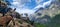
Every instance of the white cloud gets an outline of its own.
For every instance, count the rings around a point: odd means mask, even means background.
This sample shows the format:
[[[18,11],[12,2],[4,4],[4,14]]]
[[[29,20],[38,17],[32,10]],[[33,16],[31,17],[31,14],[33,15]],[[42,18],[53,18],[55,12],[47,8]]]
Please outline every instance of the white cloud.
[[[36,4],[38,4],[44,0],[35,0]]]
[[[41,7],[43,7],[43,5],[39,5],[41,4],[37,5],[34,9],[36,9],[36,10],[40,8]]]
[[[39,9],[41,7],[45,8],[43,7],[48,6],[51,4],[52,0],[50,0],[48,1],[43,3],[43,5],[40,4],[35,7],[34,9]]]
[[[43,2],[43,6],[49,6],[51,4],[52,0],[50,0],[44,3]]]
[[[20,8],[25,7],[25,4],[29,2],[31,2],[31,0],[12,0],[14,1],[10,4],[14,5],[14,7]]]
[[[13,0],[13,3],[19,3],[20,5],[24,4],[28,2],[31,2],[31,0]]]
[[[14,2],[11,4],[16,5],[20,4],[18,3],[20,2]]]
[[[20,13],[27,13],[31,14],[35,11],[33,10],[31,10],[25,6],[25,3],[30,2],[32,1],[30,0],[13,0],[13,3],[10,3],[15,7],[13,8],[17,8],[17,10],[16,11]]]
[[[35,10],[25,9],[19,9],[15,11],[18,11],[16,12],[22,13],[26,13],[30,14],[34,13]]]

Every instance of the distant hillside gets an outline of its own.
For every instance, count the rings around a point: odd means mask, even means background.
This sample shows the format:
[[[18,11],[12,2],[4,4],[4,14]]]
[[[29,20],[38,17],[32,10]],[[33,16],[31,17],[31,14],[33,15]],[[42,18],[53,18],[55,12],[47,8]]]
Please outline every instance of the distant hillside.
[[[55,15],[60,14],[60,6],[58,2],[55,2],[51,4],[49,8],[45,8],[41,10],[38,9],[38,11],[37,12],[31,15],[31,20],[33,20],[37,22],[40,22],[42,20],[43,21],[43,19],[45,20],[46,19],[48,20],[48,19],[50,19],[55,16]],[[47,15],[46,17],[45,15]],[[45,16],[45,19],[44,16]],[[49,17],[48,17],[49,16]],[[43,19],[42,19],[43,18]],[[48,19],[47,18],[48,18]],[[39,19],[39,20],[38,19]],[[40,19],[41,19],[41,20]],[[37,21],[38,20],[38,21]]]

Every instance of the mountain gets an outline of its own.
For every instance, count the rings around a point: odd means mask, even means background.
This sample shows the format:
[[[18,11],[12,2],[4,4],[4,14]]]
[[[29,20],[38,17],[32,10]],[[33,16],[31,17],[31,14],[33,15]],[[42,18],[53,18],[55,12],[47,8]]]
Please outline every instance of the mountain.
[[[45,8],[41,10],[37,9],[39,10],[37,11],[33,14],[30,16],[32,16],[31,19],[32,20],[36,22],[41,22],[42,23],[51,21],[49,20],[53,18],[51,17],[53,17],[58,14],[60,14],[60,3],[56,2],[53,2],[50,6],[49,8]]]
[[[52,5],[48,8],[44,8],[44,10],[41,10],[36,13],[41,13],[39,14],[45,15],[54,16],[55,14],[59,14],[60,13],[60,9],[59,5],[51,4]]]
[[[39,9],[34,12],[36,13],[40,10],[44,10],[43,6],[42,8],[41,6]]]

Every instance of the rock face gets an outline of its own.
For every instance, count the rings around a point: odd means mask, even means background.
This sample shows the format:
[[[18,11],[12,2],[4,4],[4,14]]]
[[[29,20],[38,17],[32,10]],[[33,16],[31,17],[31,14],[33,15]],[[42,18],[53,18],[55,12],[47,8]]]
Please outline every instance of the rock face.
[[[2,16],[4,17],[0,17],[0,25],[3,25],[1,26],[6,27],[6,25],[7,25],[9,21],[13,19],[11,16]]]
[[[15,24],[16,25],[13,25],[13,21],[9,21],[11,22],[8,24],[8,27],[10,26],[11,27],[33,27],[33,26],[23,20],[14,18]]]

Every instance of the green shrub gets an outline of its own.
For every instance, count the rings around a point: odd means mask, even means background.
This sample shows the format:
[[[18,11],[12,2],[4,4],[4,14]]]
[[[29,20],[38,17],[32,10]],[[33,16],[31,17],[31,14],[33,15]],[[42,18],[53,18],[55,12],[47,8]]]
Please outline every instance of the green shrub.
[[[60,14],[55,15],[53,18],[52,17],[50,24],[49,22],[49,27],[60,27]]]

